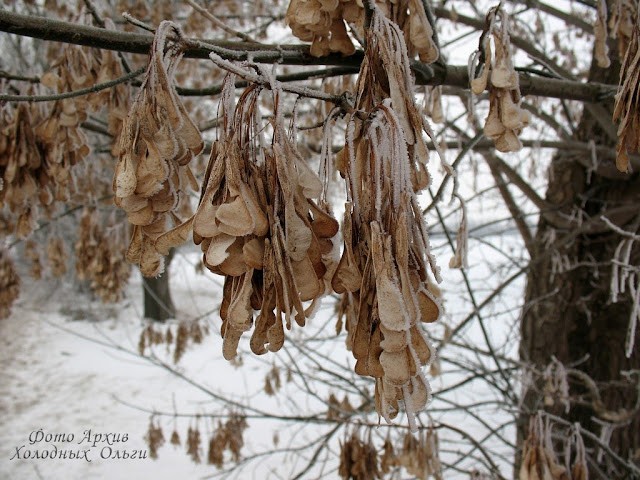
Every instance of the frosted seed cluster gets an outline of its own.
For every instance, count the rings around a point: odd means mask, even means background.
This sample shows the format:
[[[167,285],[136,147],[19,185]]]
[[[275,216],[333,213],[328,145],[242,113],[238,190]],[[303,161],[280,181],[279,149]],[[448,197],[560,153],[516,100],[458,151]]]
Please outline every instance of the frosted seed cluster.
[[[524,127],[530,123],[530,113],[520,108],[521,97],[518,77],[513,64],[509,33],[509,18],[501,8],[492,8],[487,15],[487,27],[481,41],[480,57],[484,56],[484,64],[480,66],[481,74],[471,80],[471,88],[474,94],[479,95],[488,87],[490,99],[490,110],[483,129],[486,136],[494,140],[496,149],[502,152],[520,151],[522,145],[518,137]],[[479,55],[471,63],[473,70]],[[491,39],[493,39],[495,52],[492,52]]]
[[[164,20],[158,27],[152,46],[150,60],[143,84],[123,125],[113,183],[116,204],[127,212],[128,220],[134,227],[127,258],[131,263],[139,264],[142,274],[147,277],[158,276],[164,269],[163,256],[171,246],[181,243],[187,238],[161,237],[169,229],[166,220],[170,219],[176,224],[181,224],[191,213],[185,196],[189,189],[198,190],[198,185],[188,165],[192,158],[203,150],[204,144],[200,133],[188,115],[180,98],[173,87],[173,75],[182,56],[181,32],[175,24]],[[178,36],[178,43],[167,43],[169,33]]]
[[[289,5],[285,19],[295,36],[301,40],[311,42],[310,54],[316,56],[325,56],[335,51],[349,56],[355,52],[355,47],[347,32],[347,24],[356,30],[361,39],[364,35],[365,9],[361,0],[292,0]],[[421,0],[380,0],[375,2],[378,8],[382,9],[385,15],[401,27],[407,40],[411,56],[417,54],[422,62],[431,63],[438,59],[439,52],[433,38],[433,31],[428,19]]]

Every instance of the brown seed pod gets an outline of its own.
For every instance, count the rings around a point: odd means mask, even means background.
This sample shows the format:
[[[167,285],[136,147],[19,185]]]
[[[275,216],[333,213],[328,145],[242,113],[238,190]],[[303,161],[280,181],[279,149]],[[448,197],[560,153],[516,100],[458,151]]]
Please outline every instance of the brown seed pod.
[[[474,69],[478,58],[484,57],[484,64],[479,66],[481,72],[476,76],[471,75],[471,88],[474,94],[479,95],[488,87],[490,100],[489,111],[483,130],[486,136],[494,140],[496,148],[502,152],[518,151],[523,147],[518,137],[521,132],[530,122],[530,116],[528,112],[520,108],[521,96],[519,86],[519,78],[513,64],[509,33],[509,21],[505,12],[500,8],[492,8],[487,15],[487,24],[480,49],[474,56],[471,64]],[[495,47],[494,53],[491,47],[491,36]]]
[[[20,280],[14,265],[7,252],[3,248],[0,252],[0,319],[3,319],[9,316],[13,302],[18,298],[20,289]]]
[[[197,189],[197,184],[187,164],[205,148],[200,133],[188,114],[173,85],[173,78],[178,64],[182,56],[182,33],[176,24],[166,21],[161,23],[156,31],[145,78],[134,103],[124,123],[120,137],[117,162],[113,182],[116,204],[127,212],[129,223],[135,226],[127,258],[134,263],[138,263],[144,277],[156,276],[164,270],[163,256],[172,247],[186,240],[190,230],[189,225],[181,226],[184,219],[180,216],[187,207],[186,192],[190,189]],[[168,233],[167,221],[170,217],[178,227]],[[169,33],[178,37],[177,43],[170,43],[168,39]]]
[[[425,406],[429,397],[429,387],[421,368],[432,360],[433,352],[419,323],[435,321],[442,313],[442,306],[431,285],[430,274],[440,279],[429,249],[427,229],[417,203],[414,179],[428,157],[415,154],[427,149],[421,132],[428,129],[415,103],[408,62],[399,64],[395,60],[397,52],[407,52],[397,28],[376,9],[368,36],[368,47],[358,82],[358,97],[356,108],[370,111],[365,121],[354,115],[349,119],[342,171],[347,182],[349,199],[344,220],[344,248],[341,260],[333,276],[332,285],[336,291],[343,294],[341,312],[346,318],[347,344],[356,359],[355,373],[376,378],[375,402],[378,413],[390,422],[402,408],[406,409],[411,427],[415,429],[415,414]]]

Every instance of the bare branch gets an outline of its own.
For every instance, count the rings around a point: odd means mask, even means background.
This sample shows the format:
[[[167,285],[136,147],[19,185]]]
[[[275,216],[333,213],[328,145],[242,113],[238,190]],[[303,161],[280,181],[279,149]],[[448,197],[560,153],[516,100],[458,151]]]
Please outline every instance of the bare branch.
[[[152,35],[136,33],[118,32],[56,20],[21,14],[0,10],[0,31],[37,38],[132,53],[147,54],[153,39]],[[335,53],[321,58],[310,55],[308,45],[258,45],[246,42],[233,42],[209,40],[192,40],[185,50],[185,57],[205,59],[213,51],[225,59],[238,60],[250,60],[257,63],[278,63],[294,65],[326,65],[359,67],[363,59],[363,52],[359,51],[347,57]],[[577,81],[544,78],[520,73],[520,85],[522,94],[568,99],[596,103],[611,103],[618,85],[606,85],[593,82],[585,83]],[[469,80],[466,66],[443,65],[438,63],[427,66],[414,60],[411,67],[416,75],[416,83],[423,85],[448,85],[468,88]],[[474,26],[478,22],[472,18]]]

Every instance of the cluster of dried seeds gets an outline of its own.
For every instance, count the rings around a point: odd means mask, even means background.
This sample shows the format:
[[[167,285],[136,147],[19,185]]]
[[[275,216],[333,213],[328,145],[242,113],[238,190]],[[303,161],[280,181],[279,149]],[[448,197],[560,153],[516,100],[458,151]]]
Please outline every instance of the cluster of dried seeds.
[[[399,466],[403,466],[409,474],[420,480],[426,480],[431,477],[437,480],[442,480],[442,465],[439,458],[439,444],[437,434],[433,427],[422,431],[417,438],[408,432],[405,436],[401,453],[398,454],[395,460],[395,464]]]
[[[33,229],[35,217],[34,211],[38,203],[46,208],[53,202],[52,183],[47,167],[43,142],[36,134],[34,127],[40,119],[40,113],[38,108],[22,103],[14,110],[8,105],[4,105],[0,113],[0,176],[2,183],[0,190],[0,205],[8,209],[12,217],[17,218],[15,225],[15,233],[21,238],[27,237]]]
[[[229,451],[234,462],[238,462],[241,458],[241,450],[244,445],[244,432],[248,426],[245,416],[238,413],[232,412],[225,423],[219,421],[216,429],[209,437],[207,457],[207,462],[221,469],[224,463],[224,452]],[[198,424],[200,419],[196,418],[195,426],[189,426],[186,437],[187,453],[194,463],[201,463],[201,433]],[[151,458],[157,458],[157,450],[164,442],[164,435],[161,427],[152,414],[145,439],[149,445]],[[180,445],[180,437],[175,426],[170,439],[172,445]]]
[[[284,128],[282,116],[276,112],[271,146],[252,144],[258,131],[255,106],[261,87],[255,85],[248,88],[233,108],[233,75],[225,79],[223,136],[213,147],[209,165],[205,175],[200,202],[193,220],[194,241],[202,247],[204,265],[214,273],[225,276],[221,313],[224,357],[228,359],[235,357],[239,340],[243,332],[248,331],[253,324],[253,310],[259,310],[250,344],[255,355],[279,350],[284,342],[283,318],[287,328],[291,329],[291,317],[302,327],[318,298],[326,293],[328,281],[326,273],[332,271],[333,240],[339,227],[323,202],[315,202],[322,192],[322,183],[300,154]],[[307,309],[302,302],[314,301]],[[275,104],[278,111],[277,93]]]
[[[105,232],[117,229],[113,218],[109,221],[100,221],[100,212],[93,208],[84,208],[78,227],[78,238],[75,245],[76,257],[75,267],[77,276],[80,280],[89,280],[91,289],[99,296],[104,303],[118,301],[130,275],[130,265],[126,260],[124,253],[126,248],[126,241],[121,234],[114,233],[110,235]]]
[[[618,133],[617,157],[616,164],[619,171],[628,172],[629,154],[640,150],[640,99],[638,93],[640,86],[640,6],[636,6],[636,10],[634,19],[635,23],[627,48],[620,74],[620,87],[616,99],[613,116],[613,122],[619,122]]]
[[[42,278],[43,270],[43,266],[41,262],[41,249],[40,244],[31,237],[24,244],[24,257],[28,260],[30,264],[30,268],[29,272],[31,277],[37,280]]]
[[[155,459],[159,458],[157,452],[159,447],[163,445],[165,441],[164,435],[162,429],[155,418],[153,416],[150,418],[148,430],[145,439],[149,447],[149,454],[150,458]]]
[[[549,421],[544,421],[539,414],[530,419],[529,434],[524,443],[521,463],[518,480],[535,480],[539,479],[550,480],[587,480],[588,472],[586,464],[585,449],[579,429],[574,432],[575,438],[575,458],[570,472],[567,471],[567,467],[561,464],[554,451],[551,436],[552,426]]]
[[[189,343],[194,344],[200,344],[205,336],[209,333],[207,326],[197,321],[180,321],[177,326],[172,325],[160,324],[156,322],[151,323],[142,330],[138,342],[138,351],[141,355],[145,355],[146,351],[156,345],[165,345],[168,351],[173,350],[173,360],[177,364],[188,348]]]
[[[310,53],[315,56],[325,56],[332,52],[339,52],[346,56],[355,53],[355,47],[347,32],[345,23],[357,22],[360,17],[364,15],[364,11],[355,0],[291,0],[286,15],[285,20],[291,28],[294,35],[302,41],[312,42]]]
[[[428,19],[425,9],[425,3],[421,0],[386,0],[375,2],[386,16],[400,27],[404,34],[409,55],[411,57],[417,54],[421,62],[426,63],[433,63],[439,58],[439,50],[435,42],[433,28]]]
[[[51,273],[55,277],[61,277],[67,273],[67,267],[68,255],[62,238],[58,236],[52,235],[49,239],[46,250],[47,258],[47,265]]]
[[[411,432],[405,435],[402,447],[396,452],[391,441],[388,437],[380,454],[369,435],[367,440],[361,439],[357,429],[346,437],[344,441],[340,443],[340,459],[339,474],[341,478],[357,480],[382,478],[393,469],[404,467],[411,477],[420,480],[431,478],[442,480],[442,466],[438,454],[439,450],[437,433],[433,428],[424,429],[417,439]]]
[[[365,11],[363,0],[291,0],[285,18],[294,35],[303,41],[312,42],[310,53],[315,56],[325,56],[335,51],[349,56],[355,52],[355,47],[347,31],[346,25],[351,25],[360,36],[364,35]],[[376,5],[404,31],[411,57],[416,53],[422,62],[431,63],[437,60],[439,52],[433,37],[433,31],[421,0],[378,0]]]
[[[471,64],[473,70],[476,65],[475,59],[480,59],[480,74],[471,80],[471,88],[474,94],[478,95],[484,91],[488,85],[490,98],[490,110],[484,125],[484,132],[486,136],[494,140],[496,149],[502,152],[509,152],[521,150],[522,145],[518,137],[524,127],[530,123],[530,113],[520,108],[521,95],[519,85],[519,78],[513,64],[509,33],[509,20],[505,12],[500,8],[492,8],[487,15],[487,27],[480,41],[480,48]],[[495,47],[495,52],[492,56],[491,41],[492,36]]]
[[[347,345],[356,358],[356,373],[376,378],[376,409],[389,423],[404,405],[411,427],[415,428],[415,414],[427,404],[430,388],[421,368],[430,362],[434,353],[419,324],[438,320],[442,309],[437,288],[430,278],[430,272],[439,280],[434,258],[429,251],[428,233],[415,192],[429,183],[426,168],[428,153],[422,134],[428,128],[413,99],[411,79],[402,32],[376,9],[373,16],[366,55],[358,82],[356,108],[370,112],[364,121],[352,115],[347,127],[346,148],[339,154],[338,165],[347,183],[348,200],[343,224],[344,250],[332,280],[333,291],[343,295],[341,312],[346,319]],[[394,61],[398,52],[404,52],[402,64]],[[391,91],[384,91],[380,85],[386,83]]]
[[[332,420],[338,420],[343,419],[347,417],[354,411],[354,407],[352,406],[350,402],[347,394],[345,394],[342,400],[338,400],[336,396],[332,393],[331,393],[327,402],[328,404],[327,419]]]
[[[597,6],[597,16],[594,26],[595,48],[595,56],[599,66],[606,69],[610,66],[609,51],[607,43],[607,37],[618,38],[618,55],[621,59],[625,56],[634,32],[637,30],[637,20],[636,20],[638,8],[637,2],[633,0],[599,0]]]
[[[54,201],[86,203],[93,199],[93,189],[79,187],[80,182],[72,172],[73,167],[81,162],[89,153],[88,139],[80,126],[90,112],[96,112],[107,107],[109,112],[109,131],[115,136],[120,129],[120,120],[126,113],[126,104],[128,100],[127,87],[120,85],[101,92],[55,101],[49,110],[45,110],[44,104],[19,104],[14,110],[8,105],[3,106],[0,116],[0,174],[4,186],[0,190],[0,204],[8,209],[16,219],[15,229],[18,236],[24,238],[30,234],[38,216],[42,214],[50,215],[53,210]],[[67,45],[53,63],[52,68],[41,77],[41,85],[59,92],[66,92],[88,87],[121,76],[121,67],[112,51]],[[87,15],[82,15],[75,20],[86,23]]]
[[[356,430],[346,437],[344,441],[340,443],[340,463],[338,473],[341,478],[351,480],[364,480],[381,479],[382,477],[377,456],[377,451],[370,438],[366,441],[361,439]]]
[[[200,463],[201,460],[200,455],[200,445],[201,441],[200,436],[200,432],[197,426],[194,428],[190,426],[187,432],[187,455],[189,455],[194,463]]]
[[[0,249],[0,319],[6,318],[9,316],[12,304],[18,298],[19,294],[20,279],[13,263],[8,254],[4,249]]]
[[[119,156],[114,175],[113,186],[116,204],[127,212],[129,221],[134,227],[127,258],[130,262],[139,264],[142,274],[147,277],[158,276],[164,269],[164,257],[168,252],[169,248],[185,241],[186,237],[177,238],[175,234],[163,235],[168,231],[167,221],[170,217],[175,224],[180,224],[190,213],[186,195],[189,189],[197,190],[197,183],[188,165],[192,158],[203,150],[204,144],[200,133],[189,117],[173,86],[173,77],[182,54],[182,33],[175,24],[165,21],[156,30],[147,71],[141,88],[124,123],[120,139]],[[171,34],[177,36],[177,43],[168,41]]]
[[[278,391],[279,391],[282,385],[281,383],[280,372],[279,368],[275,364],[265,377],[265,385],[264,390],[267,395],[274,395]]]
[[[383,447],[383,453],[380,459],[380,465],[383,473],[388,473],[393,467],[404,467],[411,476],[419,480],[426,480],[432,477],[437,480],[443,479],[442,470],[442,465],[439,458],[439,443],[437,433],[432,427],[427,429],[423,429],[417,438],[409,432],[405,435],[401,449],[397,453],[388,437]]]

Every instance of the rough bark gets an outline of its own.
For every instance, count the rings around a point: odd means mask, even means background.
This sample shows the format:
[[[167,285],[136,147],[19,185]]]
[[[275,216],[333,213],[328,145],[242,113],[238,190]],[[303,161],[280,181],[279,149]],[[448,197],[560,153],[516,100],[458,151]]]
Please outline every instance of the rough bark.
[[[157,277],[153,278],[143,278],[144,304],[144,317],[158,321],[163,321],[168,319],[175,318],[175,308],[171,297],[169,279],[169,265],[173,256],[173,249],[165,259],[165,269],[163,273]]]
[[[520,446],[527,433],[529,415],[542,408],[598,435],[602,434],[597,419],[611,422],[613,413],[629,418],[617,425],[609,443],[611,449],[624,459],[640,460],[640,416],[636,410],[640,377],[636,375],[630,381],[621,372],[640,368],[640,331],[636,336],[636,347],[630,358],[625,357],[624,346],[632,303],[627,292],[616,304],[610,301],[611,262],[622,237],[604,226],[576,235],[572,242],[557,249],[557,240],[580,229],[579,222],[552,223],[549,216],[541,215],[534,243],[534,251],[527,280],[526,301],[521,320],[521,359],[532,367],[533,380],[525,392],[518,434]],[[614,179],[592,174],[574,158],[581,153],[563,151],[556,154],[550,167],[547,200],[569,219],[581,212],[585,221],[605,215],[615,224],[628,231],[638,232],[638,210],[612,216],[612,210],[627,205],[640,205],[640,179],[637,173]],[[539,375],[555,358],[564,365],[584,372],[595,381],[600,397],[576,374],[569,375],[570,410],[566,414],[565,407],[557,396],[545,395],[545,383]],[[614,146],[610,128],[605,128],[586,108],[574,139]],[[605,455],[601,464],[589,464],[590,479],[607,478],[631,478],[630,474]],[[593,65],[589,80],[616,83],[620,65],[615,59],[608,70]],[[633,254],[633,264],[639,265],[640,251],[636,248]],[[587,448],[595,448],[594,443],[586,440]],[[591,457],[595,463],[597,450],[593,450]],[[610,48],[615,56],[615,44]],[[610,107],[604,114],[611,114]]]

